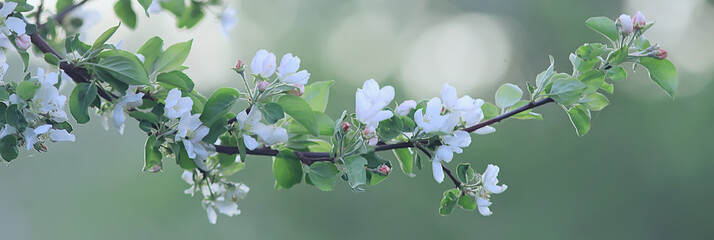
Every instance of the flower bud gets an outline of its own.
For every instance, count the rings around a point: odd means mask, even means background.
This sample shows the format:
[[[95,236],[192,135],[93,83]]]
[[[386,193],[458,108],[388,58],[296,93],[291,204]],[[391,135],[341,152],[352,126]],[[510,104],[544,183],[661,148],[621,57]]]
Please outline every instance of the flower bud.
[[[162,166],[160,165],[155,165],[155,166],[147,170],[150,171],[148,172],[155,173],[160,172],[162,170]]]
[[[241,69],[243,66],[243,62],[239,59],[238,58],[237,63],[235,66],[235,69]]]
[[[413,100],[406,100],[397,107],[395,111],[397,115],[404,116],[406,116],[408,113],[409,115],[410,110],[416,107],[416,102]]]
[[[343,131],[345,132],[348,131],[351,126],[352,125],[348,122],[343,122],[341,126]]]
[[[646,19],[644,15],[639,11],[638,11],[633,18],[633,24],[634,29],[644,29],[646,26]]]
[[[23,50],[26,50],[31,47],[32,44],[30,35],[25,34],[21,34],[23,35],[19,35],[15,41],[17,47]]]
[[[630,35],[633,31],[633,22],[630,16],[625,14],[623,14],[616,20],[616,24],[618,28],[625,36]]]
[[[667,50],[663,49],[658,49],[653,52],[654,58],[659,59],[659,60],[666,59],[668,55]]]
[[[378,142],[378,141],[377,137],[374,137],[368,140],[368,145],[371,146],[376,146]]]
[[[264,91],[266,90],[269,85],[270,84],[266,81],[263,81],[259,82],[257,86],[259,91],[263,92]]]
[[[298,96],[302,96],[303,95],[305,90],[304,85],[292,84],[291,85],[297,88],[287,92],[290,94]]]
[[[368,138],[374,137],[376,133],[376,131],[374,127],[366,127],[363,132],[364,136]]]
[[[383,164],[379,166],[378,165],[377,170],[378,172],[383,175],[387,175],[391,172],[391,168],[385,164]]]

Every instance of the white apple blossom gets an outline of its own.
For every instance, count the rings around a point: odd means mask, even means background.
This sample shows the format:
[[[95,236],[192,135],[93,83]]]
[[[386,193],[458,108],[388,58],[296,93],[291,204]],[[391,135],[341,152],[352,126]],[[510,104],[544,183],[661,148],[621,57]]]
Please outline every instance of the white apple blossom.
[[[380,121],[382,121],[390,118],[394,115],[391,111],[383,110],[393,99],[395,94],[393,86],[386,86],[380,89],[379,84],[373,79],[365,81],[362,88],[357,90],[356,95],[356,111],[355,109],[356,119],[370,127],[377,128]]]
[[[274,125],[275,124],[268,125],[258,122],[253,128],[252,132],[256,134],[262,142],[263,142],[267,145],[275,145],[275,144],[287,142],[288,138],[287,130],[278,126]]]
[[[489,208],[491,204],[490,199],[490,194],[499,194],[503,192],[507,189],[507,185],[504,184],[500,186],[496,184],[499,182],[497,178],[500,168],[495,165],[489,164],[484,172],[481,176],[482,189],[477,198],[477,204],[479,212],[484,216],[487,216],[492,214]]]
[[[633,32],[633,22],[630,16],[622,13],[616,21],[617,25],[619,26],[620,30],[623,34],[627,36]]]
[[[166,98],[165,103],[165,115],[170,119],[175,119],[180,117],[190,112],[192,108],[193,104],[193,100],[189,97],[181,97],[181,91],[176,88],[170,90]]]
[[[25,34],[26,23],[22,19],[15,17],[10,16],[15,9],[18,5],[18,3],[9,1],[5,1],[3,5],[0,9],[0,30],[6,35],[11,35],[13,32],[19,35]]]
[[[63,141],[67,141],[74,142],[76,137],[63,129],[61,130],[51,129],[52,125],[48,124],[40,125],[35,128],[27,127],[23,133],[26,143],[27,150],[29,150],[40,140],[39,137],[43,137],[46,135],[52,141],[56,142]]]
[[[130,109],[138,107],[143,103],[143,99],[142,99],[145,94],[142,92],[137,93],[137,88],[140,86],[130,85],[126,91],[124,96],[121,97],[115,107],[112,113],[113,117],[113,122],[118,133],[123,134],[126,119],[124,111],[126,109]]]
[[[220,15],[221,31],[222,34],[225,39],[228,40],[230,39],[230,30],[234,28],[238,21],[236,14],[236,10],[234,8],[230,7],[226,7]]]
[[[284,82],[291,84],[304,85],[308,82],[310,75],[306,70],[298,71],[301,61],[299,57],[294,56],[290,53],[288,53],[283,56],[281,60],[280,65],[277,69],[278,73],[278,77]]]
[[[633,19],[633,28],[636,29],[641,29],[645,28],[647,23],[646,20],[645,16],[639,11],[634,15]]]
[[[200,120],[200,114],[188,115],[190,114],[186,114],[180,118],[177,128],[177,132],[174,140],[183,142],[184,145],[189,158],[203,160],[208,158],[209,154],[207,149],[201,142],[204,137],[209,133],[209,128],[203,125]]]
[[[396,114],[400,116],[404,116],[408,115],[411,110],[411,109],[415,108],[417,104],[416,101],[412,100],[407,100],[398,105],[398,106],[395,111]]]
[[[253,74],[259,75],[263,77],[263,78],[267,78],[273,75],[276,69],[276,56],[272,53],[264,49],[259,49],[256,53],[251,62],[250,67]]]
[[[1,80],[3,80],[6,73],[9,68],[9,66],[6,61],[6,56],[5,52],[1,49],[0,50],[0,84],[4,82]],[[1,35],[0,33],[0,36],[4,36],[5,35]]]
[[[58,78],[59,74],[56,72],[52,72],[44,74],[44,69],[38,68],[37,77],[40,84],[39,88],[36,91],[32,99],[32,107],[40,113],[45,114],[49,114],[52,120],[58,122],[63,122],[68,120],[67,115],[63,108],[67,100],[66,96],[60,94],[58,89],[54,85],[58,83]]]
[[[16,38],[15,42],[18,48],[23,49],[21,50],[26,50],[32,46],[32,44],[30,36],[26,34],[21,34]]]
[[[458,123],[459,119],[459,115],[455,113],[451,113],[446,115],[442,115],[442,103],[440,99],[435,97],[429,100],[425,109],[419,109],[415,112],[414,117],[415,122],[424,132],[428,133],[441,131],[444,132],[452,132]]]
[[[260,146],[260,143],[248,133],[252,131],[253,127],[257,125],[261,121],[262,115],[256,107],[252,107],[249,114],[243,111],[237,114],[236,119],[240,130],[244,130],[243,136],[243,140],[245,145],[247,149],[253,150],[259,146]]]
[[[4,138],[4,137],[12,134],[16,134],[17,132],[17,130],[12,126],[8,124],[5,124],[0,132],[0,139]]]
[[[447,83],[442,86],[441,94],[441,98],[443,101],[444,108],[453,112],[458,113],[461,119],[465,124],[467,126],[471,126],[476,124],[483,120],[484,116],[481,108],[484,103],[484,101],[480,99],[474,99],[467,95],[460,98],[458,98],[456,89],[448,83]],[[495,132],[495,128],[488,126],[475,130],[474,133],[481,134],[486,134]]]
[[[443,182],[444,176],[442,169],[442,162],[450,162],[453,158],[453,153],[461,153],[463,152],[462,148],[469,146],[471,142],[471,138],[468,132],[458,130],[451,135],[442,137],[442,141],[444,145],[439,146],[436,151],[432,163],[432,167],[434,179],[439,183]]]

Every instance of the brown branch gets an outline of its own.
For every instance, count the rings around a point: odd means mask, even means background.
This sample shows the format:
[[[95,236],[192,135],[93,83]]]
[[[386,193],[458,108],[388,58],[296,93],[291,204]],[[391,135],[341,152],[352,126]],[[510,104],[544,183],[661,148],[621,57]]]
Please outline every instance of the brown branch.
[[[86,3],[89,0],[84,0],[80,2],[67,7],[58,13],[54,16],[54,20],[60,25],[66,16],[68,14],[72,11]]]

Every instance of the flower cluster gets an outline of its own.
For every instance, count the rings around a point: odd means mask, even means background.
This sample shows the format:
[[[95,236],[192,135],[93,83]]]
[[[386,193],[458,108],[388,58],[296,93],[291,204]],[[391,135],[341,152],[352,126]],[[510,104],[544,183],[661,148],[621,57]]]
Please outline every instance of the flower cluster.
[[[249,191],[249,187],[241,183],[236,183],[220,180],[212,180],[201,173],[196,173],[188,171],[184,171],[181,177],[185,182],[192,186],[184,191],[185,194],[193,195],[197,192],[201,192],[204,198],[202,201],[202,205],[206,210],[209,221],[211,224],[215,224],[217,220],[217,215],[216,211],[227,216],[232,216],[240,214],[241,212],[238,208],[237,201],[244,198]],[[213,173],[213,175],[217,175],[217,173]]]
[[[269,146],[287,142],[288,138],[287,130],[275,124],[265,124],[261,122],[262,116],[258,108],[252,107],[247,114],[245,111],[239,113],[236,118],[246,148],[253,150],[263,144]],[[254,138],[253,135],[257,135],[258,139]]]
[[[499,166],[489,164],[483,174],[477,177],[480,179],[476,184],[471,185],[467,185],[464,189],[465,193],[470,196],[476,198],[476,202],[478,209],[479,213],[484,216],[488,216],[492,214],[489,207],[492,203],[490,201],[490,194],[499,194],[503,192],[507,189],[507,185],[504,184],[499,186],[497,177],[500,170]]]

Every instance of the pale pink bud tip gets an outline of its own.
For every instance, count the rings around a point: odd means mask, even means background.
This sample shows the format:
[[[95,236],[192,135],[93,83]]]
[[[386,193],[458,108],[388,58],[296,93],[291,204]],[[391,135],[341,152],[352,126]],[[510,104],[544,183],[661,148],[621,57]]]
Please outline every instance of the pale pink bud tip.
[[[646,19],[644,15],[639,11],[638,11],[633,18],[633,21],[634,29],[644,29],[646,26]]]
[[[237,61],[237,64],[235,66],[236,69],[240,69],[242,67],[243,63],[239,58]]]
[[[660,60],[665,59],[667,58],[668,54],[667,50],[663,49],[657,49],[659,50],[655,50],[654,53],[655,58]]]
[[[623,14],[616,20],[616,24],[621,32],[625,35],[630,35],[633,31],[633,22],[630,16],[625,14]]]
[[[352,125],[348,122],[343,122],[341,126],[342,126],[342,130],[344,131],[348,131],[351,126]]]
[[[147,170],[152,173],[156,173],[162,170],[162,166],[160,165],[155,165],[155,166]]]
[[[388,166],[384,164],[383,164],[379,166],[378,166],[377,170],[380,174],[385,175],[389,174],[391,172],[391,168]]]
[[[376,146],[378,142],[378,141],[377,137],[375,137],[368,140],[368,145],[372,146]]]
[[[367,137],[373,137],[375,135],[376,131],[374,127],[366,127],[363,132],[363,134]]]
[[[15,41],[17,47],[23,50],[26,50],[31,47],[32,44],[30,35],[25,34],[23,34],[19,36],[18,37]]]
[[[262,92],[266,90],[269,85],[270,84],[266,81],[261,81],[260,83],[259,81],[257,88],[258,86],[258,90]]]
[[[302,96],[303,95],[305,90],[304,85],[293,84],[291,85],[297,88],[292,90],[288,92],[290,94],[298,96]]]

